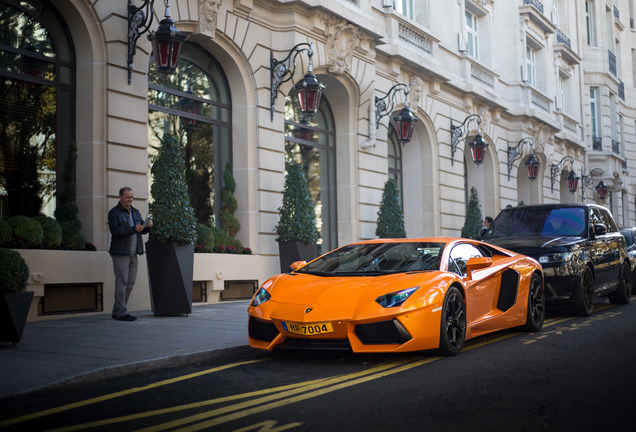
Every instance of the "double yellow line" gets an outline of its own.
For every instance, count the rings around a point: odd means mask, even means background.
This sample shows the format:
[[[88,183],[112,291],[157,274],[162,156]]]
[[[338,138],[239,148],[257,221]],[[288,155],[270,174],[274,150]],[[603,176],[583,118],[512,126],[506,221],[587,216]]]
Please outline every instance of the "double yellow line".
[[[308,381],[251,392],[155,410],[61,428],[55,431],[72,431],[100,427],[178,412],[197,409],[235,402],[229,405],[209,410],[143,429],[143,431],[162,431],[168,429],[188,431],[196,431],[209,428],[244,417],[312,398],[405,371],[444,358],[439,356],[423,358],[419,356],[386,362],[366,370],[344,375]],[[90,399],[18,417],[0,422],[0,427],[26,422],[31,420],[85,406],[187,380],[231,368],[267,360],[271,358],[261,359],[234,363],[183,376]],[[467,351],[521,334],[516,332],[496,334],[491,338],[468,344],[463,350]],[[544,326],[557,325],[574,317],[548,319]]]

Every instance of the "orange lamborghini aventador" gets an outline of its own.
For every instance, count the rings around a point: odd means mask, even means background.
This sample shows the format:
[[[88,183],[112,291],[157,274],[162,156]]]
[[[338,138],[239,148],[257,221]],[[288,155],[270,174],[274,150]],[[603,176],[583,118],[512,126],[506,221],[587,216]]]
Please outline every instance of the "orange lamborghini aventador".
[[[459,353],[467,339],[508,328],[519,327],[525,331],[536,332],[542,328],[545,316],[545,300],[542,268],[535,259],[475,240],[439,237],[415,239],[380,239],[360,242],[338,248],[308,263],[300,262],[292,264],[292,271],[269,278],[254,295],[248,308],[249,318],[248,330],[250,346],[266,350],[289,348],[351,349],[355,352],[399,352],[437,349],[443,355],[454,355]]]

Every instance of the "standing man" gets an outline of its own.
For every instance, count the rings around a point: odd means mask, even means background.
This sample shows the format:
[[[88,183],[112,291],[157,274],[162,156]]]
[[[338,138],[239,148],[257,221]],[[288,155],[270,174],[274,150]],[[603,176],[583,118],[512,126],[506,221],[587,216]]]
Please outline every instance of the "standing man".
[[[479,239],[481,240],[485,239],[491,224],[493,222],[493,218],[489,216],[486,216],[484,220],[484,225],[480,231],[480,235]]]
[[[130,187],[122,187],[119,192],[119,203],[109,211],[108,221],[111,238],[110,252],[114,266],[115,284],[114,304],[112,312],[112,318],[123,321],[133,321],[137,318],[127,313],[127,302],[135,283],[138,266],[138,255],[143,254],[142,234],[146,234],[152,226],[152,222],[149,218],[145,224],[139,211],[132,207],[134,193]]]

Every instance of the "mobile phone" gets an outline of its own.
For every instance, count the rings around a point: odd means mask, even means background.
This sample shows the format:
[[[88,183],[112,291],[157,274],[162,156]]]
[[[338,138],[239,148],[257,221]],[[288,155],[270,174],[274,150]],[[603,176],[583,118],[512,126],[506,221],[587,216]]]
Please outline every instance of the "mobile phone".
[[[143,227],[146,228],[151,218],[148,216],[145,220],[143,224]]]

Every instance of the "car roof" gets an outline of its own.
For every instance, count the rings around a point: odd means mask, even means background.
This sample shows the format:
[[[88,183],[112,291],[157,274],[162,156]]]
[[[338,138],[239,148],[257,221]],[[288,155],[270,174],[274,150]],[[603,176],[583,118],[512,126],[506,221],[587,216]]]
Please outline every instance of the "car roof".
[[[556,204],[537,204],[509,207],[502,209],[504,211],[514,209],[537,208],[598,208],[602,208],[607,210],[607,208],[603,206],[597,204],[591,203],[579,203],[581,204],[574,203],[570,204],[562,203],[558,203]]]
[[[418,242],[441,243],[448,243],[460,240],[473,241],[477,241],[477,240],[457,238],[458,237],[444,237],[441,236],[437,237],[411,238],[380,238],[360,241],[358,242],[354,242],[351,244],[376,243],[388,243],[411,242]]]

